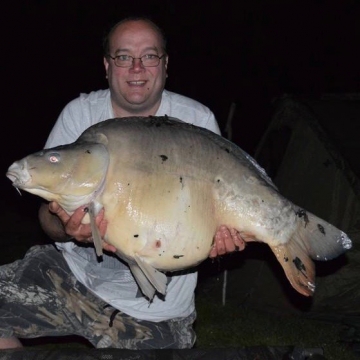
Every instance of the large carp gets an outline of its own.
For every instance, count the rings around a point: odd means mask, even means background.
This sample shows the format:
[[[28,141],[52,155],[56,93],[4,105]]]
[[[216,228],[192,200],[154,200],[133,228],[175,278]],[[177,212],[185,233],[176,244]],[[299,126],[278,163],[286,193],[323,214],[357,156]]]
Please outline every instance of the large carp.
[[[156,290],[162,294],[166,294],[166,277],[163,272],[174,271],[194,267],[208,257],[217,228],[222,225],[236,231],[247,241],[258,241],[266,243],[275,254],[292,286],[303,295],[312,295],[315,288],[315,267],[312,260],[329,260],[341,254],[352,246],[351,241],[344,232],[298,206],[282,196],[261,167],[247,154],[234,144],[211,131],[166,117],[132,117],[107,120],[89,127],[74,143],[40,151],[15,162],[9,167],[7,175],[15,187],[37,195],[49,201],[56,201],[70,214],[81,205],[89,205],[91,222],[98,255],[102,255],[100,243],[94,223],[94,216],[103,206],[108,223],[105,240],[117,248],[117,254],[127,262],[143,293],[152,300]]]

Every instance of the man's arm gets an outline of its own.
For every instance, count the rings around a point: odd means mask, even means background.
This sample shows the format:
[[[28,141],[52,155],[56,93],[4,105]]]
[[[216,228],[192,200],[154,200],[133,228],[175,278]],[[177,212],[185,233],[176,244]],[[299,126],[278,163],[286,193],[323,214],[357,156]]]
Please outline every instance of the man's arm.
[[[65,233],[65,228],[59,217],[53,213],[49,209],[49,205],[45,203],[42,203],[39,209],[39,214],[38,212],[40,224],[45,233],[53,240],[58,242],[62,242],[69,241],[72,237]]]

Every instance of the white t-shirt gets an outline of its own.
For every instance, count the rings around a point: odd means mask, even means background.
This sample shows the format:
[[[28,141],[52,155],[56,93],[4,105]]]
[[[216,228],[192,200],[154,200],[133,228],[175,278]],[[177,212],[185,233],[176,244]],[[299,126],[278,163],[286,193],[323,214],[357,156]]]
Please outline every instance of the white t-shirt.
[[[128,267],[115,256],[104,255],[102,263],[97,261],[94,248],[79,246],[72,242],[56,243],[57,247],[61,250],[67,263],[77,279],[91,291],[106,302],[123,312],[138,319],[147,320],[157,322],[179,317],[185,317],[191,314],[195,309],[194,298],[194,292],[197,280],[197,274],[195,270],[184,273],[168,276],[167,292],[165,298],[161,299],[156,295],[151,303],[142,294]],[[73,100],[64,108],[52,130],[44,148],[49,148],[60,145],[74,142],[85,129],[94,124],[114,117],[110,97],[110,90],[106,89],[84,94]],[[205,106],[194,100],[164,89],[160,106],[155,116],[167,115],[198,126],[206,128],[216,133],[221,134],[213,113]]]

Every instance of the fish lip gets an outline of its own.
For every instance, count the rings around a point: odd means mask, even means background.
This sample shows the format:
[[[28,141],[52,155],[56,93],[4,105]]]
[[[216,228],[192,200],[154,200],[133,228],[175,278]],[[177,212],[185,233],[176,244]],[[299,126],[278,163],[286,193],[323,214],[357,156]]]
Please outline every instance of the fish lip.
[[[6,176],[11,182],[12,180],[12,185],[17,188],[25,188],[27,184],[31,183],[32,178],[30,174],[27,169],[27,163],[16,162],[7,170],[6,175]]]
[[[26,187],[26,185],[29,181],[30,179],[26,180],[28,181],[23,181],[17,177],[17,176],[10,173],[7,173],[6,175],[10,180],[12,182],[12,186],[14,186],[16,188],[22,189]]]
[[[23,186],[27,182],[22,181],[18,175],[17,174],[10,171],[9,170],[6,174],[6,177],[9,178],[12,183],[13,186],[18,188]]]
[[[14,184],[16,181],[17,183],[18,178],[17,176],[10,172],[7,172],[6,175],[6,177],[10,179],[10,181]]]

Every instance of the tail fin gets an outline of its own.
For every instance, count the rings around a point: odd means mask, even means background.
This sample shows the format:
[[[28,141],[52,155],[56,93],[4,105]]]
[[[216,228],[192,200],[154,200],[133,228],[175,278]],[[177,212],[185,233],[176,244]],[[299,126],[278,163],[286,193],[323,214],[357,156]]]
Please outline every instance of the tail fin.
[[[325,261],[333,259],[352,247],[352,243],[348,236],[343,232],[330,224],[314,215],[303,210],[297,211],[298,221],[297,231],[292,236],[287,243],[277,246],[270,247],[282,266],[288,279],[293,287],[300,293],[306,296],[311,296],[315,290],[315,265],[311,259]]]

